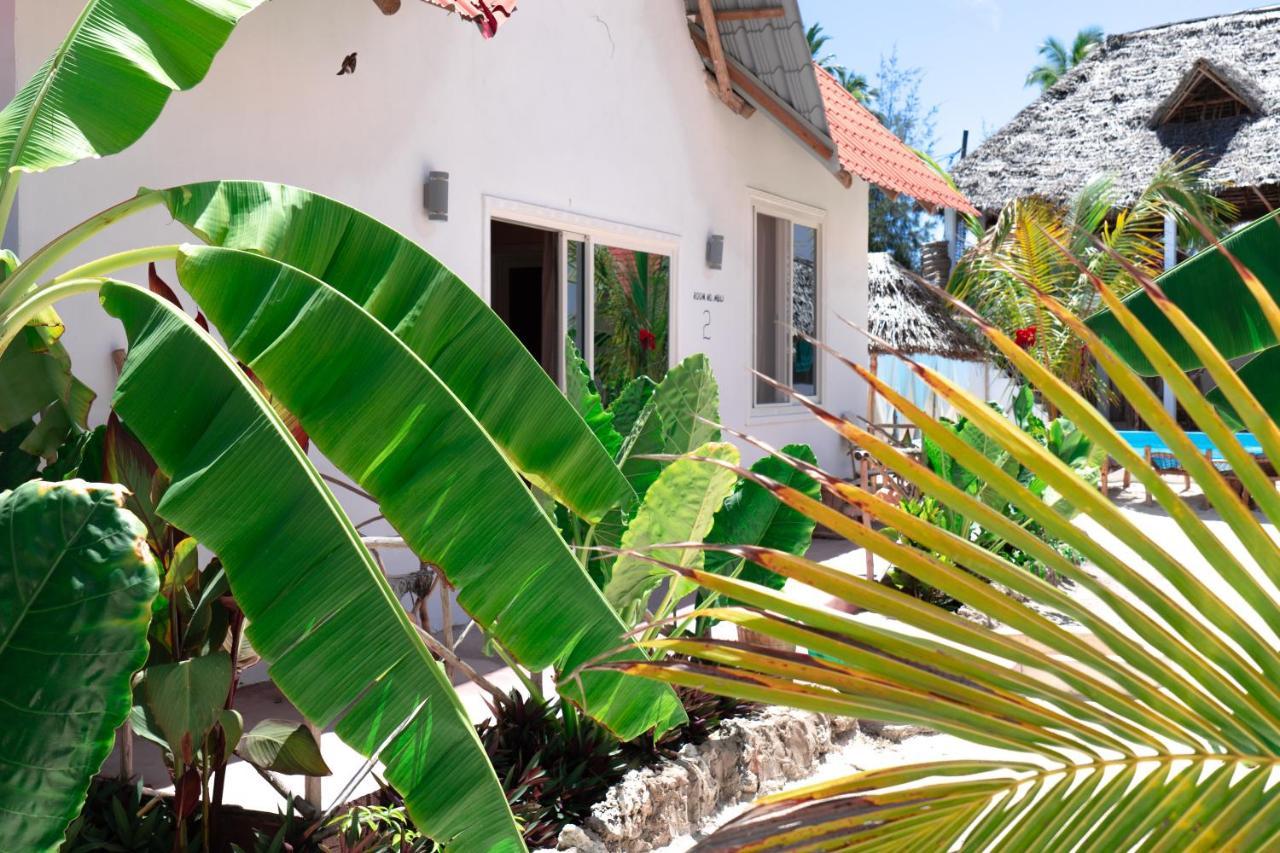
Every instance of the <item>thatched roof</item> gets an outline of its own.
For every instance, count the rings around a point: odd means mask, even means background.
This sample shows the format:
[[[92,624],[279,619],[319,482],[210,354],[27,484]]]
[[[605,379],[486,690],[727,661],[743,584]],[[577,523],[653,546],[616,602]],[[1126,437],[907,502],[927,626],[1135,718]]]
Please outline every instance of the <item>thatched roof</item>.
[[[930,290],[919,276],[898,264],[889,253],[869,253],[868,258],[869,302],[869,331],[908,355],[930,354],[959,360],[978,361],[987,357],[977,338],[956,320],[948,306]]]
[[[1108,37],[1091,55],[956,166],[952,176],[979,209],[992,213],[1011,199],[1036,195],[1064,203],[1089,181],[1105,174],[1114,179],[1119,203],[1130,203],[1149,181],[1159,164],[1175,153],[1197,151],[1208,161],[1207,179],[1223,194],[1238,202],[1252,199],[1240,189],[1280,185],[1280,9],[1273,7],[1170,24]],[[1177,113],[1177,107],[1198,92],[1201,104],[1216,97],[1229,108]]]

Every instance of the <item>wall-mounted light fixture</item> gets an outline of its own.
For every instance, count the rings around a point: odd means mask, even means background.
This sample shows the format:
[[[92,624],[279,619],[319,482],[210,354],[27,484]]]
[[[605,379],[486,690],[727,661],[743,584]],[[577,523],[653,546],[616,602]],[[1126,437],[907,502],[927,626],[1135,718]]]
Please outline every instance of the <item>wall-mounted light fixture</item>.
[[[718,270],[722,269],[724,246],[724,239],[723,235],[717,234],[711,234],[708,238],[706,248],[706,264],[709,269]]]
[[[423,201],[429,220],[438,221],[447,221],[449,206],[449,173],[441,171],[430,171],[424,189],[424,197]]]

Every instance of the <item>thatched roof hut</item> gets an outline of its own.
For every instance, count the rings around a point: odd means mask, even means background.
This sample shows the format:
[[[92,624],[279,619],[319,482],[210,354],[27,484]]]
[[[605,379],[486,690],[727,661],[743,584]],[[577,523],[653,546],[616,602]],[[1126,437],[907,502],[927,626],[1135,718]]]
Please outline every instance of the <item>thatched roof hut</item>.
[[[931,355],[962,361],[982,361],[988,357],[977,338],[954,317],[949,306],[931,291],[921,277],[898,264],[889,253],[869,253],[868,258],[869,288],[869,331],[907,355]]]
[[[1013,198],[1038,196],[1064,203],[1089,181],[1104,174],[1113,178],[1121,205],[1132,201],[1149,181],[1159,164],[1175,154],[1196,152],[1208,161],[1207,179],[1221,195],[1241,207],[1242,218],[1255,218],[1280,200],[1280,7],[1272,7],[1164,25],[1109,37],[1091,55],[956,166],[953,175],[960,189],[983,211],[992,214]]]

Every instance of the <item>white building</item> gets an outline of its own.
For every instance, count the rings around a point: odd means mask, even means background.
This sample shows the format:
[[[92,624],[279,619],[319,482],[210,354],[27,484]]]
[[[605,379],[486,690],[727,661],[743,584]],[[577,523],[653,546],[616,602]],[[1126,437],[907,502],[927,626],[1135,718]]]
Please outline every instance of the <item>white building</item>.
[[[795,321],[858,361],[866,362],[866,343],[836,317],[865,323],[867,312],[867,181],[913,196],[930,208],[966,204],[809,59],[796,0],[715,0],[717,38],[708,43],[695,0],[526,0],[491,40],[427,3],[407,2],[396,16],[383,16],[371,0],[272,0],[243,20],[200,87],[174,96],[146,137],[120,155],[24,178],[7,245],[24,257],[72,224],[133,194],[136,189],[220,178],[257,178],[304,186],[363,209],[412,238],[455,270],[505,316],[553,374],[563,370],[561,341],[578,316],[599,327],[591,294],[594,247],[649,251],[667,260],[651,262],[669,274],[667,358],[671,364],[695,352],[709,353],[720,384],[722,420],[773,443],[808,441],[831,470],[849,473],[837,437],[792,403],[781,402],[752,378],[753,367],[810,391],[834,411],[864,414],[867,391],[851,372],[793,342],[787,324]],[[0,96],[5,102],[54,50],[83,6],[81,0],[0,0]],[[99,392],[99,419],[114,380],[112,352],[125,344],[123,333],[88,297],[61,306],[77,373]],[[83,259],[124,248],[191,239],[157,210],[115,226],[79,252]],[[448,172],[447,221],[430,219],[424,207],[424,184],[432,171]],[[707,263],[710,236],[724,238],[720,268]],[[358,55],[354,74],[335,73],[352,53]]]

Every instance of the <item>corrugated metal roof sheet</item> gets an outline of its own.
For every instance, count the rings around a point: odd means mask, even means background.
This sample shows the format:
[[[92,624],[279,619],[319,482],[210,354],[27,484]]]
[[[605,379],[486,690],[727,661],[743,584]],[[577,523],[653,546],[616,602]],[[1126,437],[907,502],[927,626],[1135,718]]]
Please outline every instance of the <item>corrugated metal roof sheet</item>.
[[[977,212],[972,204],[881,123],[871,112],[854,98],[832,75],[813,64],[813,72],[823,98],[831,134],[836,143],[840,164],[846,170],[883,189],[913,197],[927,208],[953,208],[977,216]]]
[[[713,0],[713,7],[717,12],[782,7],[785,11],[784,17],[719,21],[718,29],[725,52],[769,88],[777,97],[824,134],[828,132],[821,95],[809,67],[811,59],[797,0]],[[698,0],[685,0],[686,10],[690,15],[698,13]]]

